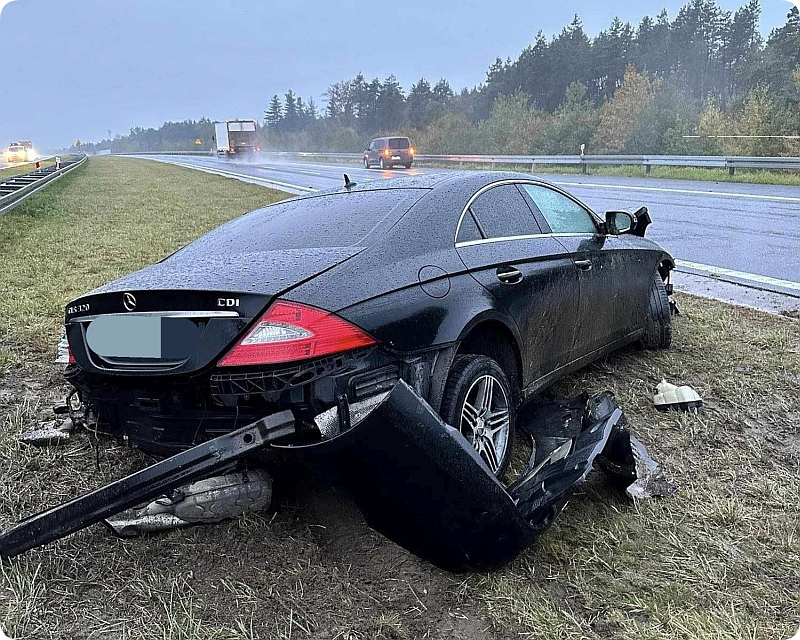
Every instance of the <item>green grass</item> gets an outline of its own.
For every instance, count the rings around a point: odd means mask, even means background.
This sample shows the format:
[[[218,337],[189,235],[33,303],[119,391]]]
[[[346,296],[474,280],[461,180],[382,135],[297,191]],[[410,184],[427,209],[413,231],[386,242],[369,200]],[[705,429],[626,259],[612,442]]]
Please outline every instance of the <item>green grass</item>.
[[[42,349],[50,348],[57,337],[65,303],[108,281],[159,260],[203,233],[238,215],[283,198],[286,194],[239,182],[143,160],[105,157],[89,159],[87,165],[50,186],[0,219],[0,339],[30,342]]]
[[[491,574],[454,575],[435,569],[368,529],[349,503],[332,489],[283,488],[272,512],[141,539],[117,540],[99,525],[0,565],[0,627],[13,638],[232,639],[273,638],[461,638],[786,640],[797,630],[800,614],[800,322],[698,298],[678,296],[683,315],[676,320],[674,347],[662,353],[625,349],[560,382],[555,390],[564,395],[610,388],[618,397],[635,432],[681,490],[674,498],[632,504],[611,491],[597,471],[547,532],[508,568]],[[140,467],[147,460],[124,447],[103,444],[96,469],[94,450],[84,435],[55,448],[29,448],[18,443],[19,432],[51,417],[49,406],[65,392],[59,368],[51,364],[64,302],[103,282],[153,261],[218,223],[282,196],[259,187],[143,160],[93,157],[88,165],[36,196],[0,220],[0,526],[84,492]],[[707,401],[701,415],[661,414],[651,406],[651,394],[661,378],[693,385]]]

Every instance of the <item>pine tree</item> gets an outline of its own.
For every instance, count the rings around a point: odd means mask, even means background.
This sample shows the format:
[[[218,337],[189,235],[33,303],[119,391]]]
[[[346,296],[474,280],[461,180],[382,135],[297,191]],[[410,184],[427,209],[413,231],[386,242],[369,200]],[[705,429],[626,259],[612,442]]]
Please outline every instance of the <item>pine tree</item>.
[[[265,112],[265,121],[268,128],[278,128],[283,118],[283,108],[280,99],[277,94],[272,97],[268,108]]]

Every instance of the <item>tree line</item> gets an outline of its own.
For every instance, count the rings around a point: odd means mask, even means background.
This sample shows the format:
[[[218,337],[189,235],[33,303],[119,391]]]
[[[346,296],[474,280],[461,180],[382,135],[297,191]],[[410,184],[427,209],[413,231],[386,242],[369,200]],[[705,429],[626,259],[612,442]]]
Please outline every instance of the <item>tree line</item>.
[[[482,84],[455,92],[445,78],[432,83],[423,77],[405,91],[394,75],[368,80],[363,74],[331,84],[324,95],[324,110],[290,90],[269,100],[260,132],[263,149],[360,152],[372,136],[395,133],[409,135],[422,153],[576,154],[584,143],[587,153],[793,155],[800,153],[800,141],[786,137],[800,135],[800,11],[792,6],[785,23],[764,39],[757,28],[761,10],[758,0],[751,0],[736,11],[722,10],[715,0],[690,0],[671,21],[666,11],[644,19],[635,27],[616,18],[593,39],[586,33],[578,16],[550,40],[541,31],[516,59],[494,60]],[[122,146],[162,145],[179,144],[174,150],[185,149],[198,126],[211,130],[210,121],[170,123],[157,130],[136,129],[112,142]],[[182,125],[194,132],[177,143],[167,136]]]

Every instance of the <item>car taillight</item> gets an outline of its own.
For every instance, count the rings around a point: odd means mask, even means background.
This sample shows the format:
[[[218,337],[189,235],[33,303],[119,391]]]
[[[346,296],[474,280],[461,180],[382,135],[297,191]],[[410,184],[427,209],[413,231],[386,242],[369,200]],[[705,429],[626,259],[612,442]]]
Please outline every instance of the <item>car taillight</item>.
[[[76,361],[71,350],[71,347],[68,346],[67,355],[68,353],[68,364],[76,364]]]
[[[375,344],[375,339],[354,325],[328,312],[298,303],[279,301],[272,305],[245,336],[219,361],[219,366],[240,366],[282,363],[324,356]]]
[[[415,149],[412,147],[410,147],[409,150],[410,155],[415,155]]]
[[[384,155],[388,157],[391,154],[390,149],[386,148],[383,153]]]

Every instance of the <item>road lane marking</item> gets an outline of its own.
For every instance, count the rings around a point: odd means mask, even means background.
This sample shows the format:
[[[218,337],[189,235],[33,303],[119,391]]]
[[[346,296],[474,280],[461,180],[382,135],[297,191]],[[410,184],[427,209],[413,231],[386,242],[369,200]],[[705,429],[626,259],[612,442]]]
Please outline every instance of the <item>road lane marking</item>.
[[[231,177],[239,180],[263,183],[275,186],[298,190],[305,193],[316,192],[320,190],[309,187],[288,183],[252,175],[239,173],[200,164],[194,164],[183,162],[155,158],[148,156],[144,156],[144,158],[164,163],[209,173],[226,177]]]
[[[745,272],[709,265],[681,260],[676,260],[676,267],[686,267],[684,268],[707,272],[713,277],[728,277],[755,283],[762,285],[787,289],[800,292],[800,283],[747,272]]]
[[[749,194],[726,192],[710,191],[656,187],[649,187],[576,182],[552,181],[552,183],[560,186],[587,187],[627,190],[660,192],[689,194],[696,195],[769,200],[800,203],[800,197],[795,197],[771,195]]]

